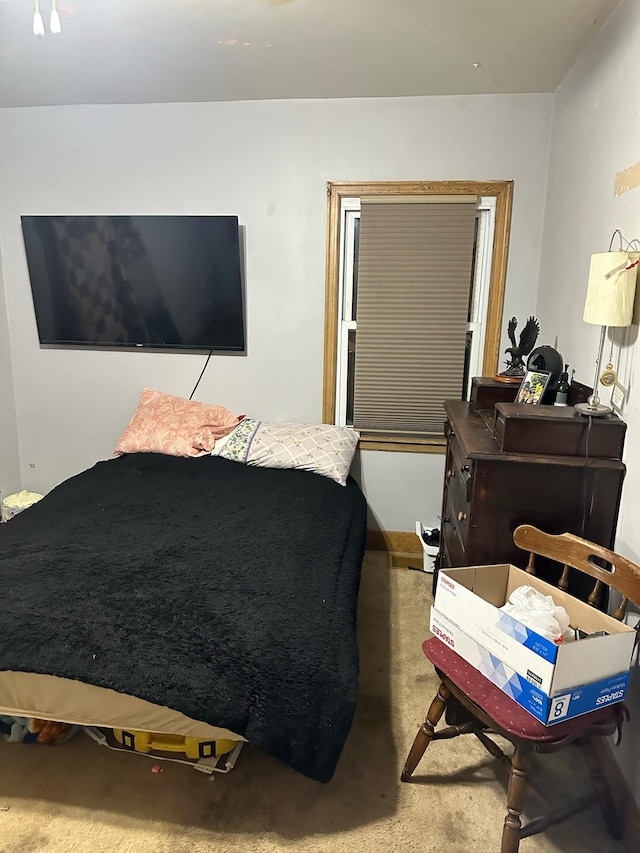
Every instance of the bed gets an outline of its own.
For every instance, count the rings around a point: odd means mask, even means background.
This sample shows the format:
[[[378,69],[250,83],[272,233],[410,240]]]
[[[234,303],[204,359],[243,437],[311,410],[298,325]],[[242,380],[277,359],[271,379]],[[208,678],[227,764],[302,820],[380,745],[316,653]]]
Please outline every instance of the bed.
[[[0,712],[87,725],[248,740],[315,780],[327,782],[334,772],[354,715],[358,684],[358,653],[355,633],[356,607],[366,528],[366,502],[352,478],[345,486],[308,471],[252,467],[218,457],[183,458],[155,453],[130,453],[97,465],[59,485],[36,505],[0,527],[0,579],[3,601],[0,613]]]

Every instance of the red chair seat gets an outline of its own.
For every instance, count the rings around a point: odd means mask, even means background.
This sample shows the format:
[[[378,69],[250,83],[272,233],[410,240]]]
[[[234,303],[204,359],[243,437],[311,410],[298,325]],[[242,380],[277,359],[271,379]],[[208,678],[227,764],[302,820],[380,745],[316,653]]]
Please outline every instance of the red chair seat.
[[[610,706],[561,722],[549,727],[540,722],[438,638],[432,637],[423,643],[423,652],[436,668],[455,684],[470,700],[480,708],[505,731],[522,739],[541,742],[559,740],[572,735],[590,725],[605,722],[617,713],[616,705]]]

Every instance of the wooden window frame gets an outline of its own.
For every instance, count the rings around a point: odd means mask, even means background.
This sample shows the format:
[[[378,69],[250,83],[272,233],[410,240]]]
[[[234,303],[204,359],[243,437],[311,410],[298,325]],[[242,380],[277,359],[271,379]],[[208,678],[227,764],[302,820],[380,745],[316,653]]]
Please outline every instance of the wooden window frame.
[[[461,195],[492,196],[496,198],[496,215],[487,310],[483,362],[483,375],[495,375],[498,367],[512,209],[513,181],[437,181],[432,182],[331,182],[327,184],[328,206],[328,225],[327,229],[323,390],[323,423],[334,423],[336,410],[336,387],[340,250],[340,220],[342,199],[368,196],[421,195]],[[445,453],[445,439],[435,437],[411,438],[401,435],[395,436],[369,434],[360,438],[360,449],[373,450],[431,453]]]

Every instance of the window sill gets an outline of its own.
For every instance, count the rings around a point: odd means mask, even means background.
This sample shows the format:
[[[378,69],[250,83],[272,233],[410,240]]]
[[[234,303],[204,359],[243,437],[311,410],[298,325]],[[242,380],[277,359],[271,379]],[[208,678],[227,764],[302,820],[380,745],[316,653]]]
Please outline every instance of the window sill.
[[[446,453],[446,440],[444,436],[411,437],[399,435],[394,436],[369,434],[360,436],[359,450],[404,452],[442,454]]]

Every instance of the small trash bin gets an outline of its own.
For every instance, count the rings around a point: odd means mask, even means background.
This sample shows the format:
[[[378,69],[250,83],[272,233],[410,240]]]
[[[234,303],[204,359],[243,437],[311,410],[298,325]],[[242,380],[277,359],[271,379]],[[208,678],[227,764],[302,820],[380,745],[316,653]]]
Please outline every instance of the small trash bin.
[[[20,492],[10,495],[3,499],[1,505],[0,520],[4,522],[8,521],[20,512],[36,503],[43,498],[43,494],[24,490]]]
[[[423,571],[433,574],[435,565],[435,559],[439,551],[439,544],[428,544],[425,538],[433,540],[429,535],[432,531],[437,531],[437,540],[439,543],[439,529],[437,525],[430,526],[425,527],[422,522],[416,520],[416,533],[420,540],[423,550]]]

